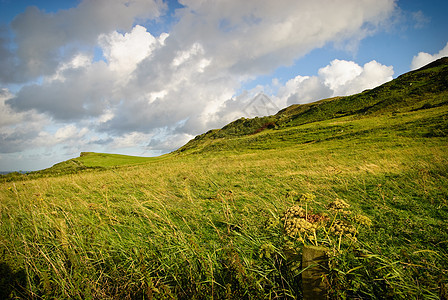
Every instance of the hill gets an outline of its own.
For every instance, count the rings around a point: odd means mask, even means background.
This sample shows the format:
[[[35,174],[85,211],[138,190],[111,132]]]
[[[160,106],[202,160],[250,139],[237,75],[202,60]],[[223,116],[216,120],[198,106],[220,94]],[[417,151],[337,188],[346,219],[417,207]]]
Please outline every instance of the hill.
[[[56,176],[80,172],[99,170],[103,170],[109,168],[114,168],[158,161],[165,158],[166,154],[158,157],[144,157],[115,154],[88,152],[81,152],[79,157],[58,163],[49,168],[37,171],[8,173],[0,176],[0,180],[7,181],[35,178],[46,176]]]
[[[178,150],[180,152],[198,151],[206,146],[208,147],[223,138],[230,139],[259,133],[267,129],[279,130],[311,123],[348,116],[369,117],[387,114],[395,114],[416,111],[446,105],[448,101],[448,58],[444,57],[420,69],[400,76],[396,79],[371,90],[367,90],[359,94],[343,97],[330,98],[307,104],[293,105],[280,111],[276,115],[250,119],[241,118],[217,130],[212,130],[197,137]]]
[[[139,164],[147,162],[160,160],[164,156],[156,157],[146,157],[132,156],[116,154],[97,153],[91,152],[81,152],[80,157],[76,158],[63,162],[59,163],[48,169],[37,172],[51,174],[70,171],[79,170],[93,169],[131,165]]]
[[[250,119],[241,119],[197,137],[176,152],[154,159],[89,153],[55,166],[44,174],[30,174],[1,181],[0,186],[0,298],[25,299],[212,299],[301,299],[303,295],[301,255],[305,245],[324,245],[330,258],[323,279],[328,284],[330,299],[446,299],[448,291],[448,150],[447,59],[442,59],[376,88],[353,96],[328,99],[308,104],[291,106],[273,116]]]

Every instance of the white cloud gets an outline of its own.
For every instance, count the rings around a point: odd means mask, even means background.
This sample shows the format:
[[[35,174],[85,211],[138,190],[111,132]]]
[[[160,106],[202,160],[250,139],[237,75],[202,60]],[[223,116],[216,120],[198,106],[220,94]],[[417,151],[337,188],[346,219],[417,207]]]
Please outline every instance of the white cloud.
[[[312,102],[329,97],[351,95],[375,87],[393,79],[392,76],[394,72],[392,66],[385,66],[375,61],[368,62],[363,67],[354,62],[335,59],[330,64],[318,70],[318,76],[303,76],[299,75],[287,81],[284,85],[280,85],[277,80],[273,80],[272,84],[277,90],[276,94],[272,94],[272,86],[258,86],[248,91],[244,91],[239,96],[231,98],[218,107],[212,118],[208,124],[211,127],[218,127],[243,116],[250,117],[274,114],[282,107],[293,104],[300,104]],[[268,94],[267,98],[263,96],[263,101],[254,102],[260,97],[261,93]],[[254,113],[253,105],[258,105],[255,111],[263,111],[261,114]]]
[[[87,134],[89,130],[86,128],[82,128],[80,131],[74,124],[70,124],[60,128],[55,132],[54,137],[58,142],[62,142],[62,141],[78,139],[82,138]]]
[[[411,69],[414,70],[424,66],[425,65],[433,61],[443,57],[448,56],[448,41],[444,48],[437,53],[432,55],[428,53],[423,52],[419,52],[418,55],[414,56],[411,65]]]
[[[115,31],[109,34],[103,34],[99,36],[99,45],[101,46],[104,55],[109,64],[111,70],[126,74],[132,72],[136,67],[138,63],[151,54],[151,51],[156,47],[158,43],[157,39],[150,34],[145,28],[137,24],[130,33],[121,34]]]
[[[299,1],[295,0],[271,1],[244,1],[234,0],[215,2],[186,0],[181,2],[187,7],[179,12],[181,19],[174,29],[174,35],[183,46],[193,40],[200,42],[207,53],[215,59],[215,63],[221,67],[244,76],[268,72],[280,65],[287,65],[292,64],[294,60],[315,48],[330,42],[341,42],[355,39],[359,41],[363,37],[373,32],[377,26],[386,20],[394,10],[396,2],[387,0],[373,1],[360,1],[352,0],[340,2],[336,1]]]
[[[97,121],[99,124],[107,122],[113,119],[115,115],[114,114],[111,110],[106,110],[102,115],[98,117]]]
[[[340,60],[337,59],[332,61],[329,65],[323,68],[319,69],[318,73],[320,77],[324,79],[324,84],[336,93],[338,93],[338,90],[347,85],[347,83],[351,81],[358,76],[363,72],[363,68],[354,62],[350,61]]]
[[[189,134],[183,133],[176,133],[174,134],[162,135],[159,137],[152,137],[149,142],[147,146],[148,149],[157,151],[166,152],[172,151],[179,148],[184,145],[195,136]]]
[[[12,110],[5,102],[10,99],[14,97],[13,96],[8,89],[2,88],[4,89],[0,89],[0,128],[4,126],[15,124],[16,124],[22,121],[24,117],[24,113],[17,113]]]
[[[151,55],[151,51],[163,45],[163,40],[167,37],[165,33],[158,38],[153,37],[145,28],[138,25],[129,33],[121,34],[116,31],[99,37],[99,43],[107,61],[92,61],[92,57],[84,53],[79,53],[66,62],[61,62],[55,73],[48,77],[44,77],[44,83],[25,86],[18,92],[15,98],[9,100],[11,106],[20,111],[34,110],[48,114],[58,120],[65,121],[70,121],[94,118],[98,118],[99,124],[109,120],[114,116],[113,107],[125,98],[140,94],[139,90],[130,93],[127,84],[140,61]]]
[[[346,83],[346,87],[345,88],[335,92],[337,96],[339,92],[344,95],[349,95],[353,94],[358,93],[366,89],[370,89],[392,80],[393,78],[394,71],[392,66],[386,66],[379,63],[374,60],[365,64],[361,73],[350,81]]]
[[[10,25],[16,37],[14,41],[18,48],[15,56],[10,53],[6,56],[0,58],[0,63],[9,68],[0,70],[0,80],[7,82],[23,82],[43,75],[48,76],[52,74],[59,65],[59,61],[72,55],[87,45],[95,45],[98,35],[107,34],[116,30],[123,30],[128,31],[136,20],[156,18],[166,9],[166,5],[160,1],[136,0],[131,1],[125,0],[84,0],[77,7],[55,13],[46,13],[33,6],[28,8],[25,12],[17,16]]]
[[[118,137],[116,137],[110,145],[112,149],[116,149],[131,148],[137,146],[137,145],[142,146],[146,145],[150,139],[152,135],[145,134],[138,132],[131,132],[122,135]]]
[[[322,78],[315,76],[310,77],[308,76],[301,76],[299,75],[294,78],[288,81],[284,87],[279,88],[279,96],[283,101],[286,105],[299,104],[311,102],[325,98],[331,97],[333,92],[331,90],[322,80]]]
[[[237,96],[232,98],[228,99],[220,105],[215,108],[211,114],[210,112],[207,122],[207,127],[212,128],[218,128],[241,117],[251,117],[260,116],[260,114],[257,114],[257,107],[255,107],[255,112],[253,108],[258,104],[253,102],[254,106],[251,105],[254,99],[259,95],[264,92],[265,87],[261,86],[257,86],[250,90],[246,90]],[[262,115],[267,115],[266,110],[264,110]],[[274,106],[270,104],[272,103],[267,103],[270,108]],[[271,114],[277,112],[275,111],[271,112]]]
[[[44,115],[36,113],[35,111],[19,112],[15,112],[6,102],[14,96],[6,89],[0,89],[0,153],[10,153],[19,152],[36,146],[36,141],[38,141],[40,133],[43,131],[45,126],[49,124],[49,120]]]
[[[6,126],[1,126],[0,131],[0,153],[9,153],[20,152],[29,149],[34,149],[42,146],[40,137],[44,131],[45,126],[49,123],[42,115],[36,115],[28,112],[24,117],[22,122]]]
[[[354,94],[377,86],[393,79],[393,66],[384,66],[375,61],[368,62],[362,67],[358,65],[354,62],[350,62],[341,60],[333,60],[330,65],[319,70],[319,76],[324,79],[324,84],[333,91],[332,96],[340,96]]]
[[[201,44],[199,43],[194,43],[191,47],[190,49],[183,51],[178,51],[176,56],[173,60],[171,64],[171,66],[175,68],[179,66],[192,58],[193,56],[202,55],[204,54],[204,50]]]
[[[355,94],[367,89],[373,88],[388,81],[392,80],[394,71],[392,66],[385,66],[375,61],[368,62],[362,67],[352,61],[336,60],[325,67],[319,69],[318,76],[298,76],[290,80],[282,87],[279,90],[278,96],[289,104],[287,105],[298,103],[306,103],[329,97]]]
[[[281,65],[287,65],[310,50],[330,42],[341,42],[353,39],[358,40],[385,21],[394,9],[395,5],[394,1],[365,1],[361,4],[357,1],[345,1],[343,6],[329,1],[293,1],[265,1],[230,1],[216,2],[198,1],[181,1],[185,8],[178,11],[179,23],[175,25],[163,47],[153,55],[144,59],[138,66],[128,90],[140,91],[140,95],[148,95],[149,100],[143,99],[134,100],[133,105],[120,107],[121,118],[118,113],[116,118],[109,123],[110,127],[117,129],[121,126],[138,130],[143,123],[145,128],[163,126],[187,120],[181,130],[188,130],[188,134],[195,134],[206,130],[211,126],[222,126],[230,117],[239,114],[230,107],[242,104],[233,105],[231,100],[242,81],[251,79],[260,74],[269,72]],[[309,100],[313,100],[314,90],[318,87],[312,78],[309,82]],[[171,70],[165,70],[168,65]]]
[[[65,81],[65,79],[64,72],[78,69],[87,67],[91,64],[92,58],[93,57],[84,53],[77,53],[72,59],[67,62],[64,62],[60,63],[54,74],[45,78],[45,82],[47,83],[51,83],[53,81],[61,81],[61,82]]]

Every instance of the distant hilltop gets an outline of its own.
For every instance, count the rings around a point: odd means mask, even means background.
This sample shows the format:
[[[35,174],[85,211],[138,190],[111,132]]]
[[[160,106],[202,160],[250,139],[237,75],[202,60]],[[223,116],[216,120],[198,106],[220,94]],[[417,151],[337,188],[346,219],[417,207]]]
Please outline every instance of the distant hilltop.
[[[19,170],[21,171],[0,171],[0,175],[6,175],[12,173],[16,173],[25,174],[30,172],[32,171],[25,171]]]

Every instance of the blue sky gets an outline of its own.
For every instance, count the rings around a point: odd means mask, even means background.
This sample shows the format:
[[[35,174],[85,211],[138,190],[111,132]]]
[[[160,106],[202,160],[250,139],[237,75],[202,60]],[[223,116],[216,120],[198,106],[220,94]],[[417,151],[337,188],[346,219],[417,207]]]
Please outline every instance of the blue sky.
[[[67,0],[63,1],[27,0],[0,0],[0,171],[42,169],[64,160],[78,156],[81,151],[90,151],[148,156],[166,153],[181,146],[194,136],[242,117],[254,117],[257,111],[246,108],[261,91],[270,98],[275,107],[281,108],[293,104],[306,103],[333,96],[353,94],[378,85],[448,54],[448,21],[445,15],[448,5],[446,1],[342,0],[338,1],[324,0],[247,0],[206,1],[192,0],[168,1],[156,0]]]

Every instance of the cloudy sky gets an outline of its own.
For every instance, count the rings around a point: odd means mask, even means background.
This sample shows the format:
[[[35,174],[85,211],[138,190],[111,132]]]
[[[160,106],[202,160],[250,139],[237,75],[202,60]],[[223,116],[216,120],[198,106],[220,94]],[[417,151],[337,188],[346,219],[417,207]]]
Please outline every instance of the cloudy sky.
[[[89,151],[151,156],[169,152],[181,146],[196,135],[213,128],[219,128],[235,119],[269,113],[295,103],[306,103],[333,96],[353,94],[379,85],[442,56],[448,56],[448,3],[444,0],[275,0],[29,0],[0,0],[0,171],[42,169],[64,160],[78,156],[80,151]],[[262,93],[272,101],[265,107],[254,109],[252,100]]]

